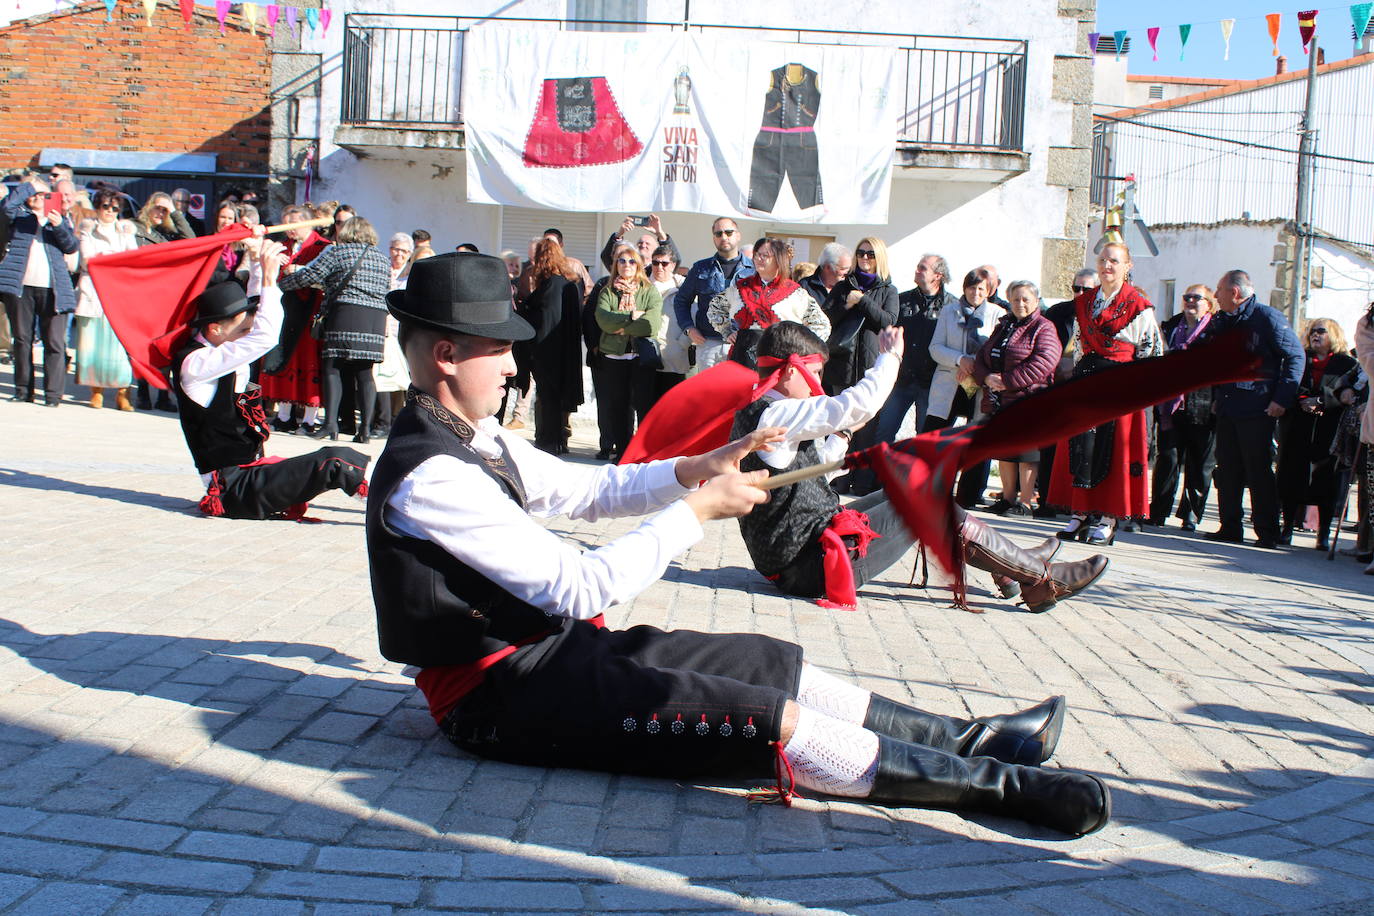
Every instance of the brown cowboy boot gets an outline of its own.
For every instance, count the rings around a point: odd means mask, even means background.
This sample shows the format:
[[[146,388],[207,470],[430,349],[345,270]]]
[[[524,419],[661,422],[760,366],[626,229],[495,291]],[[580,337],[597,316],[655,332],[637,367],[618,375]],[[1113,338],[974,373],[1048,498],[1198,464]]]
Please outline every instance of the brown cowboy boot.
[[[1022,586],[1022,598],[1029,612],[1038,613],[1048,611],[1061,599],[1073,595],[1090,585],[1105,571],[1110,561],[1099,554],[1073,563],[1047,563],[1023,549],[973,516],[967,514],[962,521],[960,535],[964,542],[967,565],[1015,580]]]
[[[1058,551],[1063,541],[1052,535],[1039,545],[1025,549],[1027,553],[1048,564]],[[1013,599],[1021,594],[1021,584],[1010,577],[994,573],[992,577],[994,584],[1004,599]]]

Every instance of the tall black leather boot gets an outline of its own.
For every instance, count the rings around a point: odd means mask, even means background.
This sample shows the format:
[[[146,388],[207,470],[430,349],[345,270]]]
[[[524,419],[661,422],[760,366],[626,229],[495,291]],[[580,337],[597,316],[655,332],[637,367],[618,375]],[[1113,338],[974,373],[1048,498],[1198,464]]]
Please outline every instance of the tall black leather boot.
[[[943,808],[959,812],[980,812],[1015,818],[1073,835],[1084,835],[1100,829],[1111,817],[1110,791],[1100,779],[1092,775],[1007,764],[989,757],[963,758],[943,750],[880,736],[878,769],[868,801],[890,805]]]
[[[964,720],[942,716],[898,703],[874,694],[862,726],[881,735],[912,743],[926,745],[965,757],[991,757],[1004,762],[1032,766],[1042,764],[1051,757],[1061,735],[1066,707],[1063,696],[1054,696],[1035,706],[1017,713]]]
[[[1039,613],[1049,610],[1061,599],[1073,595],[1090,585],[1104,573],[1110,561],[1100,554],[1072,563],[1047,563],[1028,551],[1020,548],[1004,536],[971,515],[966,515],[961,522],[960,535],[964,543],[967,565],[1015,580],[1022,585],[1022,599],[1029,611]]]

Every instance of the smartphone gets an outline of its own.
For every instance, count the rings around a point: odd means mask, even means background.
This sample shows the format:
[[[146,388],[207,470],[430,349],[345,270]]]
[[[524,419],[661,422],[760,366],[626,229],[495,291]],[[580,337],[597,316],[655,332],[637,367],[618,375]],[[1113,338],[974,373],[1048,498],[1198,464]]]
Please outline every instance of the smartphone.
[[[60,215],[62,211],[62,197],[60,192],[53,191],[46,194],[44,204],[44,216],[51,212],[57,211]]]
[[[633,225],[637,227],[647,227],[650,223],[650,216],[636,216],[632,215],[630,218]]]

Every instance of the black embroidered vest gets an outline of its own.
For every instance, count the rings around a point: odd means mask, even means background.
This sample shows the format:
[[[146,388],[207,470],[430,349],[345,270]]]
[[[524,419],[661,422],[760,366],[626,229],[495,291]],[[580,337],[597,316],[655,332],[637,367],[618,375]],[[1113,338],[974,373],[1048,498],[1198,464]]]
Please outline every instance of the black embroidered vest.
[[[791,564],[803,548],[816,541],[839,509],[839,499],[823,477],[816,477],[771,491],[769,501],[754,508],[752,512],[740,519],[741,534],[756,568],[766,576],[774,575]],[[736,413],[730,437],[733,440],[755,430],[763,413],[772,401],[762,398]],[[782,470],[788,471],[817,464],[820,460],[813,440],[800,445],[792,463]],[[768,470],[770,474],[783,472],[766,465],[754,452],[741,461],[742,471]]]
[[[431,541],[409,537],[387,526],[383,516],[387,501],[406,476],[427,458],[447,454],[474,465],[498,482],[515,503],[525,506],[524,489],[517,470],[502,450],[505,461],[487,462],[470,446],[471,428],[445,411],[437,415],[411,401],[395,418],[388,441],[371,477],[366,517],[366,539],[381,653],[390,660],[424,667],[469,663],[531,636],[560,629],[566,619],[548,614],[520,600]],[[452,427],[438,417],[447,415]]]
[[[173,364],[173,389],[178,402],[179,418],[183,433],[199,473],[205,474],[224,468],[251,463],[262,456],[262,443],[268,436],[266,425],[249,421],[253,406],[261,417],[261,405],[255,385],[242,395],[235,394],[235,372],[231,371],[217,381],[215,393],[208,406],[202,406],[185,393],[181,385],[181,366],[191,353],[205,345],[196,340],[177,352]]]

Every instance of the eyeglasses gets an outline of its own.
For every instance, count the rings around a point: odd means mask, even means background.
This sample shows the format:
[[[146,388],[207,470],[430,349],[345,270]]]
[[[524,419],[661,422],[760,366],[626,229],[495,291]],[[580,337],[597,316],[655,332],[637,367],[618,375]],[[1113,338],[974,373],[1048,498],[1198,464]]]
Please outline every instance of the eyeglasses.
[[[713,230],[712,234],[716,237],[731,236],[736,234],[738,230],[732,229],[725,229],[721,230]]]
[[[100,206],[98,209],[103,210],[113,211],[117,212],[121,210],[121,205],[117,203],[108,203]]]
[[[632,258],[617,258],[615,262],[619,265],[637,265],[637,261]]]
[[[653,266],[658,267],[667,268],[671,267],[673,262],[666,260],[658,260],[656,259],[651,262]]]
[[[874,258],[875,254],[874,250],[868,249],[855,250],[855,256],[861,258]]]
[[[1318,334],[1325,335],[1328,333],[1327,329],[1323,327],[1314,327],[1309,330],[1309,336]]]
[[[1197,302],[1202,301],[1204,297],[1198,294],[1186,294],[1181,297],[1184,302]]]
[[[49,173],[48,178],[54,181],[62,180],[63,176],[61,173],[51,172],[53,173]]]
[[[1071,290],[1076,293],[1081,293],[1089,291],[1096,288],[1084,285],[1072,285]]]

